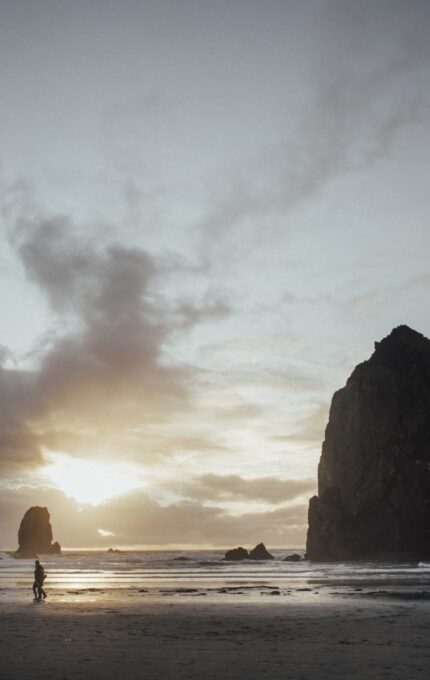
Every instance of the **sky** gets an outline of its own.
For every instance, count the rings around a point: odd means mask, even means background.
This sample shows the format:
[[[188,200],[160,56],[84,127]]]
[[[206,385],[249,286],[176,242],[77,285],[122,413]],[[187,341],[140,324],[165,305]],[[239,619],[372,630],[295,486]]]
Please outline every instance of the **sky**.
[[[370,356],[374,343],[403,322],[430,337],[429,296],[430,203],[429,180],[430,4],[425,0],[266,0],[204,1],[0,0],[0,311],[0,548],[15,548],[20,518],[31,504],[49,507],[55,538],[66,547],[212,547],[251,546],[262,540],[270,547],[299,547],[305,544],[308,500],[316,491],[317,467],[332,393],[344,385],[354,366]]]

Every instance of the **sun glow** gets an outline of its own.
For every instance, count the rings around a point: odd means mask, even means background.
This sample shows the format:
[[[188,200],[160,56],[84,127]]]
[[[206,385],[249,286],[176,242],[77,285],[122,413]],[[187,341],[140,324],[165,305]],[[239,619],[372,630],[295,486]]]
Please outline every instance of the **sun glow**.
[[[143,486],[139,471],[134,466],[125,464],[105,463],[93,460],[86,460],[79,458],[75,458],[64,453],[47,452],[45,456],[47,464],[41,473],[60,490],[70,497],[81,503],[97,505],[105,500]]]

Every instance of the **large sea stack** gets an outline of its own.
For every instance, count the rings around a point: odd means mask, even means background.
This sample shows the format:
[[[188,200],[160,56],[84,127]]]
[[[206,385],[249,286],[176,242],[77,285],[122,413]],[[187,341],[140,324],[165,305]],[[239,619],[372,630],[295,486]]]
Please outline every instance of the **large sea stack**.
[[[396,328],[380,342],[375,343],[375,350],[370,359],[357,366],[344,387],[334,394],[318,471],[318,495],[310,499],[307,557],[315,561],[337,561],[347,559],[398,559],[417,560],[430,558],[430,340],[405,325]]]
[[[46,507],[35,506],[28,509],[24,515],[19,528],[18,537],[19,548],[16,552],[16,557],[27,558],[32,558],[44,554],[61,554],[61,548],[58,542],[52,543],[53,536],[52,527],[50,521],[50,515]]]

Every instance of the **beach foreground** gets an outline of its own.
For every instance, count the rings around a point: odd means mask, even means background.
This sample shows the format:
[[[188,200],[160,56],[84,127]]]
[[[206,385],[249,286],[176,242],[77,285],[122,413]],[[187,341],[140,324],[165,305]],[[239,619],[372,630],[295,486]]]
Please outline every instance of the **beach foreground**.
[[[143,596],[122,604],[120,597],[85,599],[81,601],[49,600],[40,605],[30,602],[3,602],[0,614],[1,639],[0,646],[0,677],[4,680],[49,679],[166,679],[272,679],[276,678],[309,679],[337,678],[341,679],[424,678],[430,672],[430,601],[417,599],[409,600],[360,597],[349,598],[315,598],[314,603],[305,597],[302,601],[274,598],[267,602],[219,602],[192,597],[154,601]]]

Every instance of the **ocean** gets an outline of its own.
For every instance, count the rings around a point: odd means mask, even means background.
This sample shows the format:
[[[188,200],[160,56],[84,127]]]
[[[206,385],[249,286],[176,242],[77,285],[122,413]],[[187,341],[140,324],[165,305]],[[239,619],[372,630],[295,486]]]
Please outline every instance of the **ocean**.
[[[304,555],[302,550],[271,550],[275,558],[271,561],[255,562],[247,560],[240,562],[225,562],[221,551],[128,551],[115,553],[80,551],[65,551],[63,555],[40,557],[47,574],[46,587],[49,597],[74,600],[102,595],[126,597],[138,595],[170,597],[199,596],[264,599],[269,595],[273,596],[342,595],[366,594],[384,597],[430,597],[430,563],[390,563],[362,562],[332,563],[288,562],[283,559],[294,552]],[[34,560],[18,560],[6,553],[0,553],[0,600],[22,600],[32,596]]]

